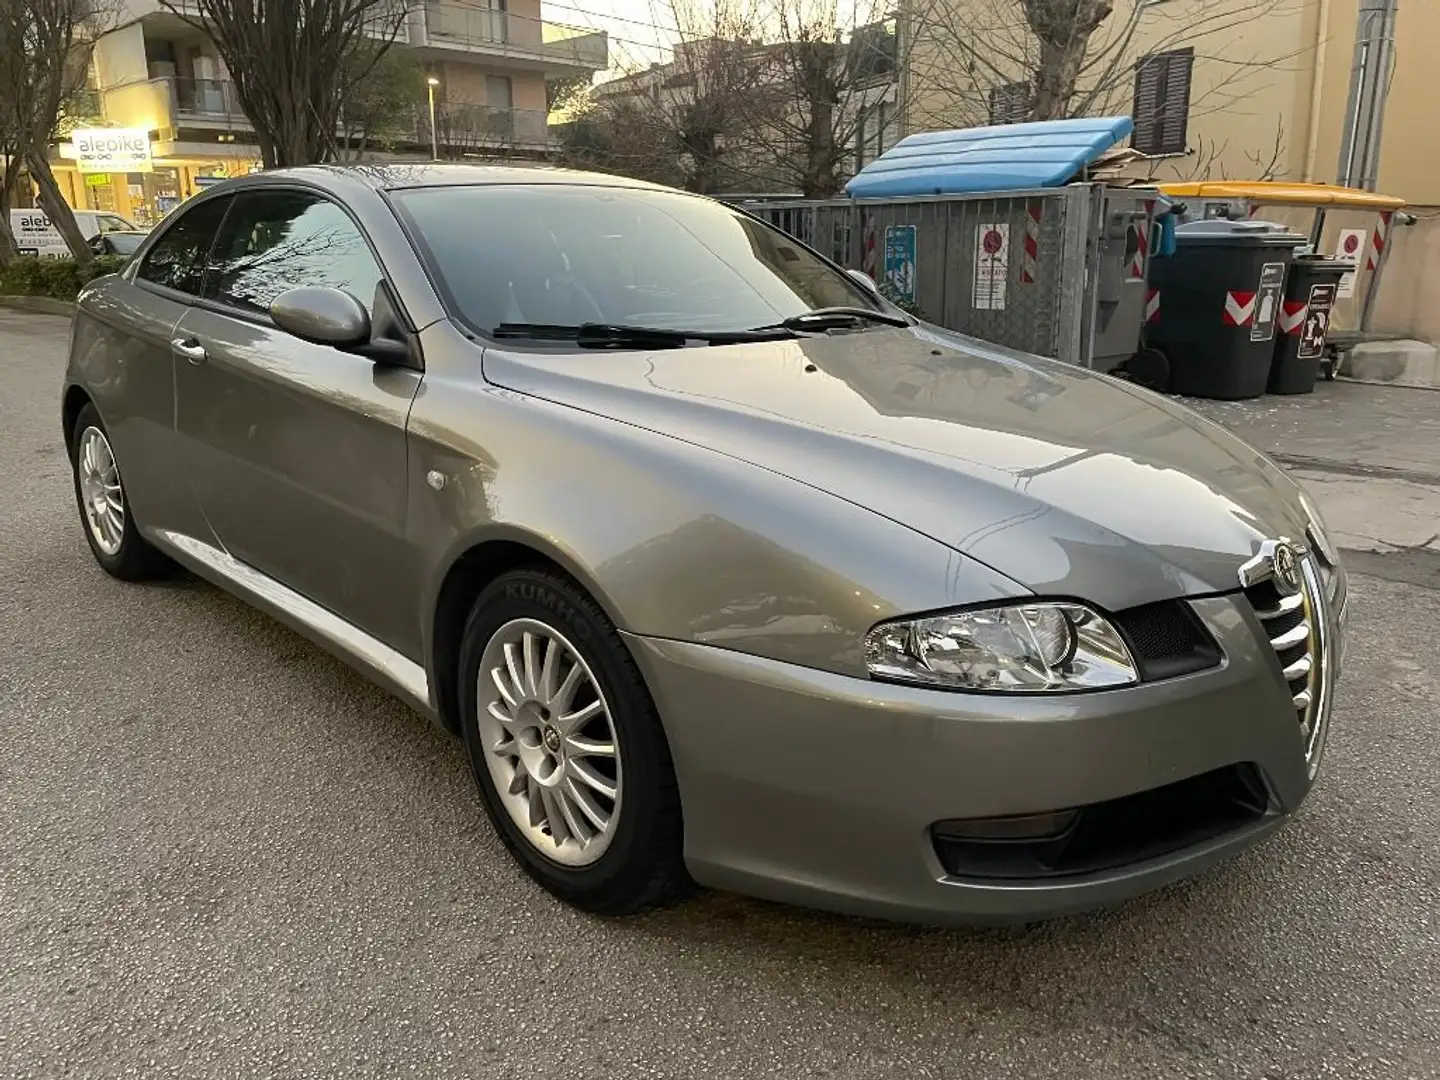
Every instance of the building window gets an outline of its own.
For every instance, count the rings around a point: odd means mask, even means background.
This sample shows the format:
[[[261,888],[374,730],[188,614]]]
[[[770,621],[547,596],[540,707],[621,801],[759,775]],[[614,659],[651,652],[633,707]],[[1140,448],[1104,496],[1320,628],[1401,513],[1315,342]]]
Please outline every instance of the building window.
[[[1029,119],[1032,107],[1032,91],[1030,82],[1021,81],[994,87],[988,92],[989,124],[998,125],[1024,122]]]
[[[486,103],[493,109],[501,109],[508,110],[513,107],[512,83],[510,77],[504,76],[486,75]]]
[[[896,114],[894,104],[885,101],[881,101],[859,110],[855,135],[856,167],[857,171],[880,156],[897,141],[895,129]]]
[[[851,80],[856,84],[862,85],[884,80],[889,81],[895,79],[899,69],[897,24],[892,20],[856,27],[848,45],[847,61]]]
[[[1132,148],[1149,155],[1183,154],[1186,150],[1194,49],[1186,48],[1143,57],[1137,64],[1133,113],[1135,125],[1132,141]]]

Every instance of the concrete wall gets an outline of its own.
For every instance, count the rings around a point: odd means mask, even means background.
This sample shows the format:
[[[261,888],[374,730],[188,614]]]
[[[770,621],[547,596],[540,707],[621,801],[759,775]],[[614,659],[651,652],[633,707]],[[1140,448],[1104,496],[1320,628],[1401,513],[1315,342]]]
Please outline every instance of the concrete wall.
[[[1397,18],[1395,68],[1387,104],[1377,188],[1421,206],[1440,206],[1440,142],[1436,136],[1436,109],[1440,91],[1440,76],[1436,65],[1440,58],[1440,3],[1435,0],[1402,0]],[[1332,181],[1337,174],[1357,18],[1355,0],[1332,0],[1330,7],[1329,47],[1324,70],[1323,121],[1317,151],[1317,171],[1321,180]]]
[[[104,109],[107,121],[116,126],[141,128],[153,131],[170,127],[170,111],[169,84],[161,80],[134,82],[103,92]]]
[[[92,54],[99,87],[117,86],[149,79],[143,28],[140,22],[135,22],[100,37],[96,42]]]
[[[1440,219],[1429,216],[1419,220],[1414,226],[1393,228],[1391,234],[1391,248],[1373,315],[1372,328],[1440,344],[1440,240]]]
[[[1313,0],[1254,0],[1247,14],[1236,0],[1171,0],[1145,10],[1129,51],[1134,60],[1152,52],[1182,47],[1195,49],[1187,140],[1192,153],[1166,161],[1154,171],[1159,179],[1303,179],[1311,110],[1318,12]],[[1133,60],[1126,65],[1131,73],[1117,111],[1128,114],[1133,104]]]
[[[543,74],[513,69],[498,69],[475,63],[448,61],[441,66],[440,77],[442,81],[444,99],[449,102],[482,105],[492,104],[487,98],[487,77],[492,75],[510,78],[513,107],[518,110],[538,110],[543,112],[546,106],[546,89]]]

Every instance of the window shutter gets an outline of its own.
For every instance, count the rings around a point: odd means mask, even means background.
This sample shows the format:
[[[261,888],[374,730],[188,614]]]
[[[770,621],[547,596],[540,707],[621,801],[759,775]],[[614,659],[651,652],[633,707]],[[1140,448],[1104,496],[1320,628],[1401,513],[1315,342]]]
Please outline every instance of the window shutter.
[[[1133,113],[1135,128],[1132,138],[1132,147],[1143,153],[1152,155],[1185,153],[1186,148],[1191,82],[1194,55],[1193,49],[1187,48],[1143,57],[1137,64]]]
[[[1183,49],[1171,53],[1163,87],[1164,105],[1162,110],[1160,140],[1162,149],[1158,152],[1169,154],[1182,154],[1186,150],[1194,49]]]
[[[1016,82],[994,87],[988,93],[989,123],[995,125],[1023,122],[1029,118],[1031,107],[1031,86],[1029,82]]]

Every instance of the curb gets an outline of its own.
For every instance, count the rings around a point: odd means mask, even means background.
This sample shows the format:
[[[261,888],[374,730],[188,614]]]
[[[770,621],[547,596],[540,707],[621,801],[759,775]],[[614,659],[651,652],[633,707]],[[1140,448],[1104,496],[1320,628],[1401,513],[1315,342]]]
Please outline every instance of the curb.
[[[73,302],[44,297],[23,295],[0,295],[0,307],[45,314],[67,317],[73,316],[76,307]]]
[[[1347,353],[1336,375],[1349,381],[1423,389],[1440,389],[1440,349],[1427,342],[1408,339],[1383,340],[1357,343]]]

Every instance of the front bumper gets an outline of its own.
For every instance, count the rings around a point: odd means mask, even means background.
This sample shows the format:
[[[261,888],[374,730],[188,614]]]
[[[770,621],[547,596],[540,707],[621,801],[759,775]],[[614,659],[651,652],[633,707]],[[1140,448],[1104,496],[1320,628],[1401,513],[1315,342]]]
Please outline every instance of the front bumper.
[[[667,726],[684,808],[687,864],[698,882],[766,898],[860,915],[932,923],[1029,921],[1108,904],[1194,873],[1268,834],[1299,806],[1312,786],[1295,709],[1273,653],[1244,597],[1238,595],[1191,601],[1226,656],[1218,669],[1120,690],[1050,697],[961,694],[865,681],[698,644],[628,637]],[[936,822],[1040,813],[1110,801],[1245,763],[1261,781],[1263,809],[1235,827],[1159,855],[1096,871],[1031,878],[968,878],[946,873],[931,831]]]

